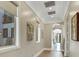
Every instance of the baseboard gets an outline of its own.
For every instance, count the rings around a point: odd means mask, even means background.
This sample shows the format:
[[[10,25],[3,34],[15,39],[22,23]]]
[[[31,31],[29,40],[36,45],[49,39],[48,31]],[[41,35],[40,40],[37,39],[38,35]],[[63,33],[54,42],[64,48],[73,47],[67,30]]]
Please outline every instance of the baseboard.
[[[52,50],[55,51],[51,48],[44,48],[42,49],[34,55],[34,57],[38,57],[44,50],[50,50],[48,51]]]
[[[42,49],[34,55],[34,57],[38,57],[44,50],[53,50],[50,48],[44,48]]]
[[[44,48],[44,50],[47,50],[51,51],[49,50],[56,51],[56,50],[51,49],[53,48]],[[63,50],[62,50],[60,51],[65,51]]]
[[[48,48],[44,48],[44,50],[52,50],[54,49]]]
[[[34,57],[38,57],[44,50],[44,48],[42,49],[34,55]]]

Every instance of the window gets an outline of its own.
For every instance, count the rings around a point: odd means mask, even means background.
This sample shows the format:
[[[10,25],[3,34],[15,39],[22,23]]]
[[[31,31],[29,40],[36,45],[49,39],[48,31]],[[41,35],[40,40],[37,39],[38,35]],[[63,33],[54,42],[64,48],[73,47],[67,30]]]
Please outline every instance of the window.
[[[15,34],[14,30],[15,26],[14,28],[15,23],[13,21],[15,20],[15,16],[10,13],[9,12],[2,9],[2,11],[0,11],[0,18],[1,16],[0,21],[0,26],[1,24],[0,31],[1,35],[0,36],[0,43],[1,41],[0,46],[4,46],[13,45],[14,43],[12,42],[16,40],[14,40],[15,36],[14,38],[14,32]],[[3,10],[3,14],[2,12]]]
[[[9,13],[6,11],[5,12],[3,17],[4,19],[3,20],[3,24],[12,23],[14,22],[14,16]]]
[[[14,38],[14,28],[11,28],[11,38]]]
[[[3,30],[3,38],[8,38],[8,29],[6,28],[4,29]]]
[[[13,49],[16,49],[19,48],[19,20],[18,20],[18,6],[13,5],[11,2],[7,2],[5,5],[7,4],[8,5],[7,7],[8,8],[8,10],[4,7],[3,8],[0,8],[0,53],[2,53],[2,52],[6,52],[6,51],[13,50]],[[13,7],[14,9],[10,9],[10,7]],[[4,2],[3,2],[4,3]],[[4,4],[3,4],[4,5]]]

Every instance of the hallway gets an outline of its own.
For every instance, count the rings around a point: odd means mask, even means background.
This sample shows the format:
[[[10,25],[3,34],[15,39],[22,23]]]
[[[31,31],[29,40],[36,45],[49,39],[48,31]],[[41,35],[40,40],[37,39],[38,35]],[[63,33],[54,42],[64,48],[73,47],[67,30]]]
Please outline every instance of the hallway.
[[[79,41],[79,28],[79,1],[47,1],[6,1],[0,1],[0,57],[79,57]]]
[[[50,50],[45,50],[37,57],[64,57],[64,54],[62,50],[61,52],[61,48],[60,43],[55,43],[51,49],[52,50],[48,49]]]
[[[59,51],[47,50],[43,51],[38,57],[63,57],[63,53]]]

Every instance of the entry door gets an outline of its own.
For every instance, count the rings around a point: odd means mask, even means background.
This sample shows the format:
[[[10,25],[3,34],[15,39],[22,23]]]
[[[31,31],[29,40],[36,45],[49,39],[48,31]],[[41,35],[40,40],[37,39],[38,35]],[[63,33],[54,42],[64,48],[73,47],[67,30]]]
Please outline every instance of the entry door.
[[[79,41],[79,13],[77,13],[77,41]]]

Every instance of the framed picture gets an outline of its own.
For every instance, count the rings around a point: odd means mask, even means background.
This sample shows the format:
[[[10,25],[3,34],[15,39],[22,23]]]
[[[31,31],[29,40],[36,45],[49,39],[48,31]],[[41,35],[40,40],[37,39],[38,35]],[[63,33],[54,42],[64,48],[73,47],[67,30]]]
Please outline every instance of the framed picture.
[[[32,22],[27,22],[27,39],[28,41],[32,41],[34,37],[34,26]]]

